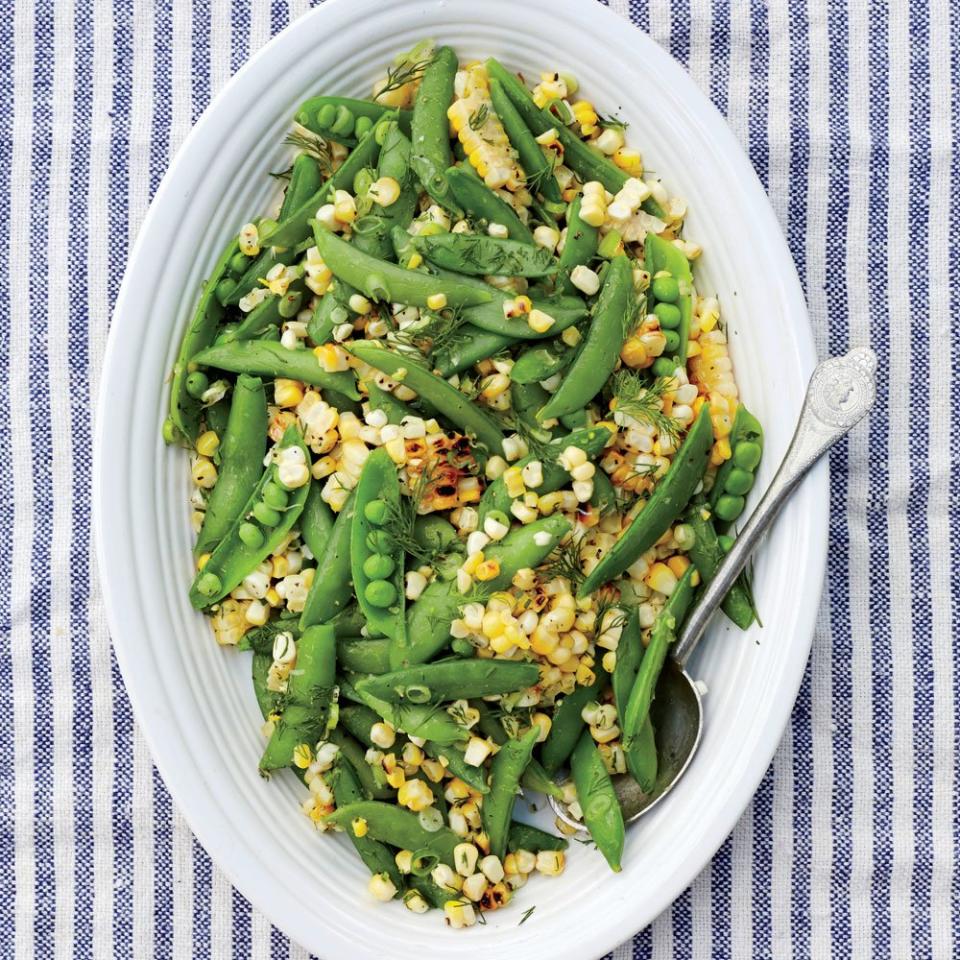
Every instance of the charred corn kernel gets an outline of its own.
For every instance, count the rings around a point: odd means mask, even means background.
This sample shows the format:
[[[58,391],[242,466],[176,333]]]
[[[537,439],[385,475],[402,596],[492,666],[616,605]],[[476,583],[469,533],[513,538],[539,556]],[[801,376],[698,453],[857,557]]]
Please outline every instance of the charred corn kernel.
[[[565,857],[563,851],[556,851],[542,850],[536,856],[536,867],[537,871],[545,875],[552,876],[557,876],[563,872],[565,865]]]
[[[240,230],[238,239],[240,252],[249,257],[257,256],[260,252],[259,235],[258,229],[256,225],[251,222],[245,224]]]
[[[295,407],[301,403],[304,397],[302,384],[298,381],[282,378],[278,378],[274,384],[274,398],[277,405],[282,408],[288,408]]]
[[[207,430],[197,439],[196,446],[197,453],[205,457],[213,457],[219,448],[220,444],[220,439],[216,432],[212,430]]]
[[[195,485],[202,489],[211,489],[216,483],[218,474],[215,465],[208,459],[198,459],[194,464],[192,470],[192,478]]]
[[[650,567],[643,581],[651,590],[668,595],[672,594],[677,584],[677,577],[667,564],[658,561]]]
[[[396,886],[394,884],[386,873],[379,873],[373,875],[370,879],[368,885],[368,889],[372,896],[379,901],[387,902],[394,898],[397,892]]]
[[[620,353],[621,358],[626,365],[634,369],[640,369],[650,364],[646,347],[641,337],[635,335],[628,338],[625,342]]]
[[[386,207],[392,205],[399,198],[400,192],[400,185],[393,177],[385,176],[378,179],[372,184],[369,190],[369,197],[381,206]]]
[[[334,215],[337,221],[341,223],[351,223],[356,219],[357,211],[355,200],[353,196],[348,192],[344,190],[337,190],[334,195]]]
[[[433,804],[434,800],[433,792],[423,780],[413,779],[404,782],[398,789],[397,798],[397,803],[415,812],[421,812]]]
[[[682,576],[690,565],[690,561],[686,556],[677,554],[671,557],[667,561],[667,565],[678,579]]]
[[[394,743],[396,739],[396,732],[393,726],[386,722],[377,722],[372,725],[370,732],[370,739],[375,745],[384,749],[389,749]]]
[[[500,569],[499,561],[495,559],[489,559],[481,562],[477,567],[474,575],[479,582],[486,582],[495,578],[499,575]]]
[[[362,817],[354,817],[351,822],[351,828],[355,837],[365,837],[368,831],[368,824],[366,819]]]
[[[426,302],[429,309],[437,311],[443,309],[447,304],[447,299],[444,293],[440,292],[429,295]]]

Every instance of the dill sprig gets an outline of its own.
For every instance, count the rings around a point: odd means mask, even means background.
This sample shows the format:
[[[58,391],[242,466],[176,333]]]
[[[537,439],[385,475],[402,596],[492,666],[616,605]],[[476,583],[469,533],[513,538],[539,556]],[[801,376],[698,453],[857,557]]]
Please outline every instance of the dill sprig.
[[[542,192],[543,183],[555,174],[555,170],[559,162],[560,158],[558,154],[553,151],[549,151],[549,156],[545,156],[547,164],[531,176],[527,176],[526,181],[526,186],[532,193]]]
[[[583,566],[582,547],[582,540],[578,537],[573,537],[557,546],[547,560],[544,572],[546,579],[563,578],[568,580],[575,592],[584,581],[586,576]]]
[[[536,905],[533,905],[524,912],[518,924],[518,926],[523,924],[532,914],[536,910]]]
[[[404,58],[398,63],[388,69],[385,84],[377,90],[376,99],[385,94],[399,89],[408,84],[421,79],[428,66],[433,62],[435,55],[432,50],[427,54],[421,57]]]
[[[419,563],[433,565],[441,554],[438,548],[422,544],[416,537],[415,524],[419,515],[419,509],[434,478],[434,471],[431,465],[426,465],[412,485],[409,497],[401,494],[397,503],[389,503],[384,529],[403,552],[415,558]]]
[[[393,326],[388,339],[401,350],[409,351],[413,350],[429,360],[441,351],[449,350],[467,340],[461,329],[466,321],[461,308],[457,308],[424,315],[401,330],[391,316],[387,319]]]
[[[625,121],[616,114],[606,116],[597,114],[597,124],[605,129],[617,129],[624,131],[629,127],[629,123]]]
[[[635,372],[624,368],[614,374],[613,397],[616,402],[615,410],[638,421],[652,425],[661,436],[665,436],[676,442],[679,436],[679,424],[662,410],[663,395],[676,389],[676,383],[672,377],[659,377],[650,382]]]
[[[299,126],[286,136],[283,143],[297,148],[313,158],[319,166],[324,176],[329,176],[332,172],[332,163],[327,142],[322,136]]]
[[[475,131],[479,131],[485,123],[489,115],[489,108],[487,104],[483,103],[471,113],[468,119],[469,128]]]
[[[616,598],[612,592],[603,591],[596,606],[595,630],[598,635],[603,630],[619,628],[625,628],[637,603],[625,600],[621,597]],[[603,623],[604,619],[611,610],[618,610],[617,614],[605,627]]]

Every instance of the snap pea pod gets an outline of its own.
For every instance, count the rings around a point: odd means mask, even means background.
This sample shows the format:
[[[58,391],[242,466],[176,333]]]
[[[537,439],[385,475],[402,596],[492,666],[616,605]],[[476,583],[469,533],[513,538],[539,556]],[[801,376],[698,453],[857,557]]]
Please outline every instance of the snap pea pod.
[[[622,632],[616,652],[616,663],[611,678],[614,700],[621,723],[644,651],[637,610],[633,609]],[[627,767],[631,775],[644,792],[650,792],[655,785],[658,763],[653,727],[649,716],[631,749],[625,752]]]
[[[704,585],[708,584],[713,578],[725,554],[715,529],[711,513],[704,503],[692,503],[684,515],[684,520],[693,528],[695,540],[689,551],[690,558],[700,572]],[[738,578],[725,597],[722,603],[723,612],[741,629],[747,629],[754,620],[755,612],[747,583]]]
[[[189,593],[191,604],[197,609],[202,609],[225,598],[251,572],[276,549],[296,523],[301,513],[307,495],[309,483],[289,491],[280,481],[277,463],[271,460],[244,506],[194,579]],[[277,446],[278,455],[283,457],[285,449],[296,448],[300,450],[308,469],[310,464],[309,454],[297,427],[290,426]],[[283,502],[282,512],[271,504]]]
[[[564,163],[577,174],[582,182],[599,180],[609,192],[617,193],[627,179],[627,175],[603,155],[589,146],[547,111],[536,106],[530,93],[515,75],[506,70],[496,59],[490,58],[485,62],[488,74],[499,82],[532,133],[537,136],[552,128],[557,130],[558,137],[564,149]]]
[[[527,184],[532,193],[540,192],[547,203],[555,207],[558,212],[562,212],[563,202],[559,185],[554,174],[552,166],[498,79],[490,78],[490,94],[494,109],[502,124],[510,142],[517,152],[526,177]]]
[[[295,748],[302,743],[313,745],[324,738],[330,716],[336,673],[336,649],[334,629],[328,625],[318,625],[305,630],[296,644],[296,666],[289,677],[280,720],[276,723],[259,765],[260,773],[265,774],[291,765]]]
[[[529,455],[511,465],[522,470],[529,462],[538,461],[542,464],[543,482],[535,489],[539,496],[555,491],[572,482],[570,473],[558,463],[558,459],[567,448],[572,446],[583,450],[591,460],[597,457],[614,435],[606,426],[597,426],[573,432],[564,437],[551,441],[539,455]],[[482,496],[478,507],[481,527],[487,515],[494,509],[509,516],[513,499],[508,492],[505,479],[502,475],[488,485]]]
[[[523,775],[521,782],[524,787],[535,792],[541,793],[559,800],[563,800],[563,789],[550,777],[538,759],[532,757]],[[472,701],[471,706],[477,710],[480,716],[477,726],[482,733],[499,745],[505,743],[508,737],[501,723],[490,711],[489,707],[481,700]]]
[[[371,674],[386,674],[389,670],[389,638],[385,637],[368,638],[364,637],[344,637],[338,639],[337,648],[338,661],[344,669],[358,673]]]
[[[410,645],[408,653],[409,665],[427,662],[448,644],[450,639],[449,626],[467,599],[459,593],[454,581],[433,580],[407,611],[407,628]],[[503,540],[487,546],[484,552],[486,559],[499,562],[500,571],[497,576],[483,585],[485,590],[495,592],[506,588],[519,569],[537,567],[544,561],[571,528],[568,520],[559,514],[553,514],[511,531]]]
[[[217,433],[218,437],[223,438],[227,429],[232,404],[229,395],[219,401],[205,408],[203,415],[205,430],[212,430]]]
[[[351,314],[348,305],[350,297],[359,291],[343,282],[335,279],[325,293],[319,298],[308,323],[308,335],[313,344],[320,345],[330,342],[337,326],[350,320]]]
[[[446,378],[463,371],[481,361],[497,355],[517,342],[515,337],[488,332],[468,323],[464,323],[459,329],[460,335],[452,343],[441,348],[434,353],[433,358],[434,369],[441,377]]]
[[[462,698],[474,698],[515,692],[535,685],[539,681],[540,671],[536,663],[485,658],[441,661],[419,665],[368,678],[358,683],[358,692],[368,692],[388,702],[399,703],[405,702],[416,703],[456,700]]]
[[[616,491],[609,477],[603,470],[599,468],[594,475],[594,491],[589,503],[599,511],[600,516],[605,516],[617,506],[617,496]]]
[[[585,302],[579,297],[564,295],[547,298],[539,298],[533,301],[533,307],[553,317],[554,323],[544,332],[538,332],[531,327],[525,317],[508,318],[504,314],[503,304],[513,298],[501,291],[495,291],[489,303],[465,308],[461,314],[471,325],[488,332],[521,340],[539,340],[552,337],[587,317],[589,311]],[[621,346],[617,345],[614,362]]]
[[[335,516],[332,510],[322,498],[322,490],[321,485],[312,483],[308,492],[300,524],[301,537],[306,544],[313,556],[318,562],[325,552],[335,521]]]
[[[387,115],[395,116],[404,132],[409,133],[412,115],[410,110],[393,108],[368,100],[323,95],[309,98],[302,103],[294,115],[295,122],[317,134],[347,146],[356,145],[358,129],[365,132]]]
[[[367,401],[371,410],[383,411],[387,417],[387,422],[398,426],[405,417],[416,415],[414,411],[401,401],[396,399],[391,393],[382,389],[372,382],[367,382]]]
[[[613,784],[596,744],[588,730],[584,730],[571,756],[571,769],[584,822],[594,842],[614,872],[620,872],[625,836],[625,827],[622,813]]]
[[[411,139],[412,143],[411,166],[427,192],[437,203],[454,212],[459,212],[450,191],[450,185],[444,174],[452,161],[447,113],[454,95],[454,82],[458,64],[456,54],[450,47],[443,46],[436,49],[430,62],[424,71],[417,94],[411,120]]]
[[[197,353],[212,344],[224,313],[223,308],[215,294],[217,285],[226,273],[230,263],[239,250],[238,241],[234,236],[227,245],[202,287],[200,299],[181,342],[172,375],[169,410],[169,419],[172,429],[163,431],[168,443],[178,435],[191,443],[195,441],[198,433],[202,408],[200,401],[190,395],[187,389],[187,376],[196,369],[193,359]]]
[[[736,520],[744,509],[746,495],[753,486],[755,472],[762,457],[764,437],[761,424],[742,403],[737,406],[729,438],[732,456],[718,469],[710,495],[709,502],[716,515],[718,532],[725,532],[729,524]]]
[[[363,704],[353,703],[340,706],[338,722],[357,740],[366,747],[371,747],[375,746],[370,736],[372,726],[382,720],[374,710]]]
[[[535,853],[542,851],[564,851],[569,845],[566,839],[547,832],[529,824],[514,820],[510,826],[508,837],[507,848],[510,853],[519,850],[525,850]]]
[[[217,481],[208,499],[203,522],[194,550],[196,556],[210,552],[230,528],[247,502],[263,471],[263,461],[266,445],[267,409],[262,382],[257,378],[241,375],[237,380],[232,395],[229,419],[219,448],[220,462]]]
[[[542,387],[540,383],[512,383],[510,388],[512,409],[515,417],[526,429],[530,433],[542,439],[549,439],[553,434],[552,430],[542,426],[536,416],[549,400],[551,395]]]
[[[410,237],[410,245],[432,263],[444,269],[472,276],[544,277],[556,271],[556,266],[552,253],[546,248],[508,239],[479,234],[442,233]]]
[[[643,509],[634,517],[630,525],[585,579],[578,592],[578,596],[585,597],[600,586],[620,575],[647,550],[656,543],[688,503],[704,474],[713,440],[713,433],[709,404],[705,404],[686,437],[665,476],[660,480]]]
[[[317,569],[300,620],[301,630],[315,624],[328,622],[346,608],[353,594],[351,579],[350,548],[351,532],[355,497],[353,492],[337,516],[330,534],[324,553],[317,557]]]
[[[434,513],[415,518],[414,522],[413,535],[416,542],[425,549],[431,551],[435,554],[444,554],[452,550],[461,548],[460,542],[456,528],[448,521]]]
[[[523,384],[539,383],[566,369],[575,355],[574,348],[569,347],[560,340],[551,340],[528,347],[518,356],[510,372],[511,382]]]
[[[450,166],[446,171],[445,177],[449,185],[450,193],[456,202],[472,219],[484,221],[488,224],[497,223],[507,228],[509,238],[529,244],[533,244],[533,234],[520,218],[512,206],[496,194],[478,177],[472,174],[464,167]]]
[[[670,242],[650,232],[646,236],[644,244],[645,267],[651,276],[650,294],[651,300],[658,301],[653,308],[653,313],[660,316],[662,328],[675,329],[679,342],[678,346],[672,357],[675,366],[684,366],[686,361],[692,312],[693,278],[689,262],[685,254]],[[674,282],[665,284],[656,275],[667,272]],[[675,308],[664,313],[660,307],[661,302]],[[665,375],[673,372],[664,369]]]
[[[620,351],[626,336],[625,319],[630,313],[635,298],[629,260],[624,254],[611,260],[585,336],[569,369],[558,389],[537,417],[541,420],[557,417],[583,409],[604,386],[618,361]]]
[[[655,622],[622,718],[622,733],[624,750],[630,750],[641,729],[648,718],[656,687],[670,644],[675,640],[690,604],[694,592],[693,578],[698,570],[692,564],[686,570],[658,616]]]
[[[514,805],[522,776],[531,758],[539,733],[539,727],[535,725],[519,739],[511,739],[501,746],[491,762],[490,791],[484,799],[481,811],[482,824],[490,842],[490,852],[502,860],[506,855],[508,838]]]
[[[387,702],[359,688],[363,681],[358,679],[354,689],[361,702],[373,709],[396,729],[413,736],[432,741],[440,746],[465,742],[469,736],[467,732],[455,722],[446,711],[434,704],[418,704],[406,703],[401,706]]]
[[[223,299],[224,306],[236,306],[242,298],[260,285],[260,280],[264,278],[271,269],[278,264],[289,266],[296,258],[296,251],[292,248],[279,248],[266,244],[261,237],[261,251],[252,262]]]
[[[428,755],[444,764],[445,768],[457,777],[482,794],[486,794],[490,791],[485,778],[485,772],[483,768],[467,763],[463,751],[453,745],[439,746],[429,741],[425,741],[423,748]]]
[[[319,189],[323,181],[319,165],[314,157],[307,153],[301,153],[294,159],[290,172],[290,176],[278,216],[278,221],[283,221]]]
[[[218,343],[225,343],[240,340],[252,339],[268,328],[277,324],[280,318],[279,307],[281,298],[275,294],[269,294],[251,310],[243,316],[239,323],[222,332],[218,339]]]
[[[383,261],[361,251],[354,245],[342,240],[318,222],[313,221],[314,234],[318,250],[325,263],[335,275],[373,299],[422,307],[428,307],[427,299],[441,293],[446,299],[446,304],[451,307],[466,306],[489,302],[493,294],[477,286],[460,281],[445,279]]]
[[[357,853],[372,874],[387,874],[399,892],[403,887],[403,882],[393,854],[384,843],[368,835],[357,837],[347,823],[346,831]],[[338,759],[328,778],[337,808],[342,809],[363,802],[367,802],[355,767],[344,759]]]
[[[555,774],[569,758],[586,726],[581,715],[583,708],[589,703],[598,699],[602,690],[608,679],[607,674],[598,668],[593,683],[586,685],[578,685],[555,706],[553,721],[546,739],[540,746],[540,760],[548,774]]]
[[[360,400],[352,373],[346,371],[330,373],[323,369],[317,356],[309,349],[289,349],[276,342],[247,340],[215,345],[200,352],[194,358],[195,363],[202,366],[208,366],[236,373],[245,373],[256,376],[293,379],[328,390],[352,400]]]
[[[462,839],[449,828],[441,826],[438,830],[428,831],[424,829],[415,813],[393,804],[376,801],[359,801],[340,808],[324,818],[326,824],[336,826],[349,830],[352,821],[360,817],[367,822],[367,835],[399,849],[415,851],[426,851],[438,857],[441,862],[453,866],[454,849]]]
[[[387,527],[390,517],[396,515],[401,507],[397,467],[385,449],[381,447],[370,454],[365,463],[355,491],[354,514],[351,527],[350,556],[352,579],[357,600],[372,632],[386,635],[392,642],[391,661],[402,662],[402,653],[407,646],[404,610],[404,554],[397,546]]]
[[[352,342],[350,349],[354,356],[390,376],[403,382],[454,424],[486,447],[490,454],[502,452],[503,435],[496,421],[454,387],[413,361],[409,358],[385,349],[376,342]]]
[[[385,117],[363,136],[344,162],[321,187],[268,233],[261,237],[261,243],[267,242],[275,247],[293,247],[306,239],[310,233],[309,221],[315,217],[318,209],[329,200],[338,189],[352,190],[354,177],[360,171],[375,164],[380,148],[379,133],[381,124],[388,122]]]
[[[267,689],[267,679],[273,660],[271,652],[255,652],[251,664],[251,672],[254,691],[258,706],[265,721],[274,712],[278,695]]]
[[[338,746],[340,753],[336,767],[342,766],[341,760],[345,762],[350,771],[354,776],[360,789],[355,796],[345,797],[342,801],[335,796],[339,806],[362,799],[386,800],[394,798],[395,792],[386,781],[386,776],[381,765],[373,766],[367,763],[363,747],[349,734],[337,727],[327,733],[327,739]]]
[[[570,278],[573,269],[579,265],[587,265],[597,253],[599,241],[599,230],[580,217],[581,198],[577,195],[571,203],[567,212],[567,225],[564,245],[559,257],[558,272],[561,290],[568,293],[573,293],[577,291]]]
[[[277,634],[289,631],[294,639],[298,638],[301,632],[298,626],[297,617],[282,617],[278,616],[267,621],[264,625],[250,629],[243,635],[236,647],[241,650],[250,650],[257,654],[270,654]]]
[[[418,203],[418,190],[410,165],[411,142],[400,130],[398,124],[392,122],[387,125],[380,155],[377,174],[380,179],[388,177],[398,182],[400,189],[399,195],[393,202],[386,206],[375,203],[370,214],[359,219],[353,224],[353,242],[356,247],[366,253],[381,260],[393,259],[394,253],[390,230],[395,227],[405,229],[412,221]]]

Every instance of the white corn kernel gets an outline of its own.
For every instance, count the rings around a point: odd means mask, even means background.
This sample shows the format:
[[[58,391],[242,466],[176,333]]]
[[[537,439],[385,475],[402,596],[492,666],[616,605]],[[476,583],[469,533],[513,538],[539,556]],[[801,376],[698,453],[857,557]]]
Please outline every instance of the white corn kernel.
[[[598,292],[600,285],[599,277],[597,273],[589,267],[582,265],[577,265],[572,270],[570,276],[571,283],[585,294],[591,296]]]

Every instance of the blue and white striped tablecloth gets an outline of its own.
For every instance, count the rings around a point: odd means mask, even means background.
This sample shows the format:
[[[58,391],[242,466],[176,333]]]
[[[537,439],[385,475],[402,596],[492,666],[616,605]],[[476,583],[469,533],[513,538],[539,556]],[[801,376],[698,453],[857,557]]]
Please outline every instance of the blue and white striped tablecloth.
[[[956,664],[952,643],[960,596],[960,458],[956,433],[960,244],[960,4],[764,0],[609,0],[677,57],[730,120],[768,191],[803,280],[821,355],[843,352],[851,342],[871,342],[880,356],[878,412],[832,455],[829,577],[810,664],[785,739],[753,803],[708,869],[651,927],[613,953],[616,958],[953,958],[959,952]],[[308,0],[10,0],[0,18],[0,221],[10,238],[0,281],[0,477],[0,686],[5,692],[0,738],[0,957],[253,958],[306,956],[236,894],[192,837],[156,774],[133,718],[111,650],[92,556],[90,506],[92,416],[108,322],[129,247],[170,157],[214,94],[253,51],[306,9]]]

